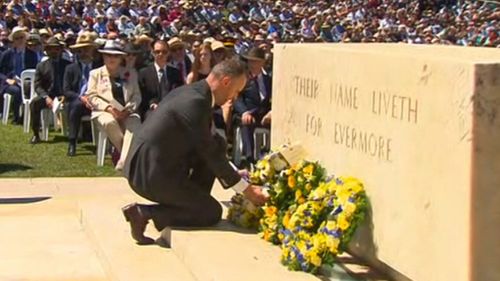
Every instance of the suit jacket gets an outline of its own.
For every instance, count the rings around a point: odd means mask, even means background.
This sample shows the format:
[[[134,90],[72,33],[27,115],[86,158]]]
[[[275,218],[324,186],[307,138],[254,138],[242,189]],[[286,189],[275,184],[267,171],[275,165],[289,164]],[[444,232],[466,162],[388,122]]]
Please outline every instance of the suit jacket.
[[[11,79],[15,77],[14,56],[15,52],[13,48],[10,48],[4,51],[0,57],[0,93],[3,93],[8,84],[6,83],[6,79]],[[26,47],[24,57],[24,69],[36,69],[38,61],[37,54],[31,50]]]
[[[63,89],[65,100],[69,102],[74,100],[78,98],[80,94],[82,78],[83,74],[82,73],[82,64],[78,61],[67,66],[64,76]],[[95,67],[96,63],[92,63],[93,70]],[[89,79],[90,81],[90,74]]]
[[[193,63],[189,57],[187,53],[186,54],[184,57],[185,72],[186,76],[186,77],[184,77],[183,76],[183,80],[185,80],[184,78],[187,78],[187,76],[191,71],[192,69],[192,65]],[[169,65],[174,68],[175,68],[180,71],[178,68],[178,66],[173,60],[169,62]],[[182,76],[182,73],[181,74]]]
[[[168,66],[166,68],[168,85],[166,91],[160,91],[160,83],[156,69],[154,64],[142,69],[139,74],[139,86],[142,94],[141,113],[144,114],[150,107],[154,103],[158,104],[161,100],[165,98],[166,94],[164,93],[168,93],[174,89],[184,84],[183,80],[179,71],[175,68]]]
[[[226,156],[226,143],[223,138],[210,128],[212,121],[212,95],[207,81],[203,80],[192,84],[175,89],[164,99],[153,113],[151,118],[146,119],[139,129],[135,133],[125,166],[124,172],[132,187],[140,194],[140,190],[156,189],[160,188],[167,189],[181,188],[185,186],[189,176],[190,164],[193,158],[205,163],[219,180],[225,189],[234,185],[241,179],[238,173],[231,167]]]
[[[55,93],[54,85],[55,81],[54,72],[53,59],[48,59],[38,64],[36,68],[35,75],[35,91],[38,96],[45,97],[49,96],[52,98],[59,96],[63,94],[63,81],[65,69],[69,62],[61,58],[60,57],[58,61],[59,67],[59,72],[55,74],[60,76],[61,85],[60,92]]]
[[[113,99],[111,80],[106,66],[103,66],[91,71],[90,72],[86,95],[94,107],[90,118],[96,118],[105,111],[107,107],[111,105],[110,103]],[[137,71],[130,69],[120,68],[120,76],[127,80],[124,85],[123,90],[125,106],[131,112],[136,112],[141,101],[141,93],[138,84]]]
[[[255,79],[249,79],[246,86],[240,95],[237,99],[234,104],[234,109],[237,115],[240,116],[249,110],[252,115],[255,118],[260,120],[265,114],[271,110],[272,86],[272,77],[269,75],[263,73],[262,76],[267,95],[262,99],[260,95],[259,86]]]

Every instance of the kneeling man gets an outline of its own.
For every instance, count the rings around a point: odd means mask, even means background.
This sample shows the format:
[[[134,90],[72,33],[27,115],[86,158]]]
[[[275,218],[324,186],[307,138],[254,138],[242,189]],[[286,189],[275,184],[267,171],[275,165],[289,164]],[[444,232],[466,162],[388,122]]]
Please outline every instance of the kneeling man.
[[[134,137],[126,162],[124,172],[132,189],[141,196],[159,204],[151,205],[132,204],[123,208],[124,217],[130,222],[132,236],[140,245],[153,243],[152,239],[144,236],[145,227],[150,219],[159,231],[167,226],[175,227],[184,226],[210,226],[220,221],[222,209],[218,201],[210,195],[215,178],[219,180],[224,188],[231,188],[242,193],[250,200],[258,205],[265,203],[267,196],[262,193],[261,187],[248,184],[231,165],[226,157],[226,144],[223,138],[216,133],[212,120],[212,108],[216,105],[222,105],[227,101],[235,98],[245,85],[248,68],[246,63],[235,58],[216,65],[206,79],[174,90],[162,100],[158,107],[142,125]]]

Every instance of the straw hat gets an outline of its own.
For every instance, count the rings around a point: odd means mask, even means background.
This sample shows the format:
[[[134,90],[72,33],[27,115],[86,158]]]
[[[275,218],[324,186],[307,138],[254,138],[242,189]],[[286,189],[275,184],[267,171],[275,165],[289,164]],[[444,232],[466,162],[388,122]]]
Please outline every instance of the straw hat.
[[[26,39],[28,36],[28,34],[25,28],[23,27],[18,26],[14,27],[12,31],[8,37],[8,38],[11,42],[15,36],[15,35],[19,34],[23,34],[25,37]]]
[[[182,47],[184,48],[185,47],[185,43],[177,37],[175,37],[171,38],[168,42],[169,48]]]
[[[90,32],[83,32],[83,33],[79,35],[74,45],[70,46],[71,49],[75,49],[80,48],[91,46],[92,47],[96,47],[95,40],[93,37],[93,34]]]
[[[215,51],[221,49],[225,49],[225,47],[223,43],[219,41],[215,40],[213,42],[212,40],[211,47],[212,51]]]
[[[126,55],[126,54],[123,49],[123,47],[118,41],[114,40],[107,40],[103,48],[97,51],[104,54],[119,55]]]

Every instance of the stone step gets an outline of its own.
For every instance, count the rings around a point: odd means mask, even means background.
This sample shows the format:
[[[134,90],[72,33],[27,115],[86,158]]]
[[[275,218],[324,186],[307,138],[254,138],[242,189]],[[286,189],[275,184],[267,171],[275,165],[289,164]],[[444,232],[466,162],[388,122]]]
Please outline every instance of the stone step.
[[[380,277],[367,267],[362,265],[357,261],[348,255],[341,257],[346,263],[336,265],[332,268],[323,271],[324,276],[319,277],[301,272],[294,272],[290,271],[280,263],[280,248],[272,245],[260,239],[256,233],[239,228],[224,220],[214,227],[197,229],[189,228],[167,228],[162,231],[162,237],[178,257],[182,260],[192,273],[197,281],[231,281],[235,280],[242,281],[265,280],[282,281],[312,281],[322,280],[343,281],[366,280],[387,280]],[[227,204],[234,192],[223,189],[216,183],[212,195],[222,203],[225,215],[227,211]]]
[[[83,200],[79,202],[81,213],[81,223],[111,280],[128,281],[153,281],[157,280],[168,281],[195,281],[190,272],[174,253],[171,249],[162,247],[157,245],[139,246],[131,238],[129,224],[124,220],[120,207],[139,199],[132,194],[125,193],[113,198],[92,198],[92,200]],[[159,233],[149,224],[147,231],[147,235],[154,238],[159,237]]]
[[[93,281],[102,280],[109,280],[96,253],[93,248],[78,220],[78,209],[74,202],[46,197],[6,197],[2,195],[0,201],[0,223],[2,227],[0,233],[0,280],[29,280],[46,281],[71,280],[80,281],[89,280]]]

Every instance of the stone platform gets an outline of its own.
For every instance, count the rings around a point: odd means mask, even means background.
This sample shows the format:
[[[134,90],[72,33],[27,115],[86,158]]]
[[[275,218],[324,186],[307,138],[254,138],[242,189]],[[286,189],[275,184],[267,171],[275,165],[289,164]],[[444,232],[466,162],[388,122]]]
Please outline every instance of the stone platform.
[[[134,244],[129,233],[129,226],[123,219],[120,208],[131,201],[146,202],[132,192],[123,178],[39,178],[34,179],[0,179],[0,250],[0,280],[10,281],[19,280],[73,280],[141,280],[206,281],[284,280],[288,281],[329,280],[384,280],[348,256],[340,258],[341,263],[324,273],[328,276],[318,277],[308,274],[289,271],[279,263],[280,249],[259,239],[256,234],[232,226],[224,221],[210,229],[166,229],[160,234],[149,224],[147,234],[157,239],[159,245],[141,246]],[[222,189],[217,185],[214,189],[214,196],[225,205],[233,193]]]

